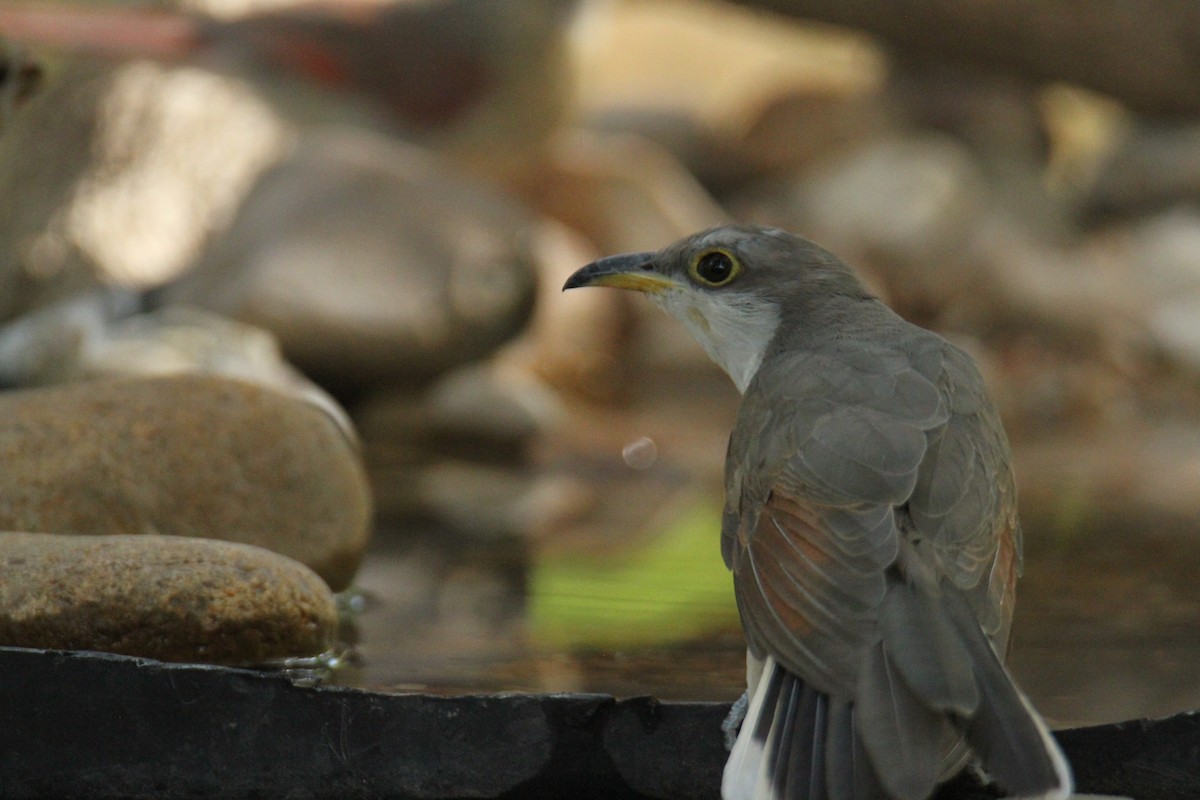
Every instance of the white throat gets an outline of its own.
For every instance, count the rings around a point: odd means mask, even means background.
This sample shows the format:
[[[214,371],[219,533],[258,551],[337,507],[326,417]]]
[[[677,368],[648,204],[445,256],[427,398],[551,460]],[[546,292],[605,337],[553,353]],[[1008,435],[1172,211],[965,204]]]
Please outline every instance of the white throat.
[[[749,296],[730,293],[718,295],[697,291],[673,290],[652,296],[658,305],[684,324],[715,362],[730,376],[740,393],[744,393],[760,365],[768,345],[774,336],[780,322],[779,311],[772,306],[767,306]]]

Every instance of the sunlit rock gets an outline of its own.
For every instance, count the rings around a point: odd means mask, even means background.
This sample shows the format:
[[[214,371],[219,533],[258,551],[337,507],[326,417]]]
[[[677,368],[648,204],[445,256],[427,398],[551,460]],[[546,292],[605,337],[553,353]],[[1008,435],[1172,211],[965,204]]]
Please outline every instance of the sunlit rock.
[[[329,589],[314,572],[291,559],[263,549],[240,544],[165,536],[78,536],[0,532],[0,645],[56,649],[95,650],[166,660],[232,664],[258,664],[277,659],[317,655],[332,647],[338,612]]]
[[[0,394],[0,461],[7,466],[0,478],[0,530],[84,534],[130,534],[153,533],[221,539],[259,545],[289,556],[311,567],[335,589],[345,588],[357,568],[368,537],[370,496],[357,453],[336,424],[321,410],[280,393],[240,381],[204,376],[172,377],[94,381]]]
[[[245,201],[232,228],[178,284],[163,291],[164,300],[208,309],[275,333],[288,359],[330,388],[360,389],[392,382],[426,380],[447,369],[485,355],[520,330],[530,314],[535,284],[527,241],[530,219],[516,202],[450,170],[424,151],[364,133],[340,130],[307,137],[296,155],[265,175]]]

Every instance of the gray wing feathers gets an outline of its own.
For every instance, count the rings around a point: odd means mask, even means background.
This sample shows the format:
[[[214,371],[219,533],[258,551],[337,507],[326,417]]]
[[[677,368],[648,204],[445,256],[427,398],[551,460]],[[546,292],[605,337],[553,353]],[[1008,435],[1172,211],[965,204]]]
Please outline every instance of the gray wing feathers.
[[[911,493],[926,446],[924,431],[941,426],[949,415],[935,381],[915,370],[904,354],[888,346],[857,342],[824,352],[801,352],[766,360],[747,390],[729,446],[727,500],[744,514],[763,502],[770,485],[743,486],[744,474],[765,476],[803,491],[808,499],[830,505],[901,502]]]
[[[886,591],[885,569],[896,557],[898,542],[891,514],[881,515],[875,509],[845,510],[823,516],[780,495],[773,495],[758,516],[757,525],[733,570],[746,635],[756,652],[769,652],[823,691],[850,693],[862,650],[874,635],[876,610]]]
[[[795,485],[823,491],[826,502],[844,502],[858,500],[895,504],[903,503],[911,493],[917,477],[917,468],[927,444],[924,429],[910,422],[901,422],[879,411],[858,406],[844,406],[824,414],[812,425],[794,458],[783,471],[782,477]]]
[[[979,694],[969,655],[958,633],[940,610],[938,600],[927,595],[916,587],[901,581],[895,581],[889,587],[879,612],[880,633],[891,663],[914,693],[926,706],[964,718],[973,714],[979,703]]]
[[[942,562],[942,572],[962,590],[978,585],[993,564],[999,529],[1012,526],[1019,552],[1019,529],[1015,529],[1015,490],[1009,464],[1008,448],[1000,421],[985,396],[982,380],[965,354],[947,346],[942,387],[952,413],[945,426],[931,433],[928,450],[907,509],[916,530],[934,549]]]
[[[789,722],[788,731],[758,728],[759,751],[778,755],[758,773],[758,785],[837,800],[924,799],[974,751],[998,781],[1012,791],[1042,798],[1063,798],[1070,787],[1069,769],[1047,731],[1005,672],[994,648],[1003,653],[1022,552],[1013,481],[1004,432],[969,356],[934,335],[902,328],[879,344],[856,340],[766,360],[746,392],[729,446],[722,551],[732,571],[748,643],[796,685],[781,679],[758,713]]]
[[[857,733],[853,705],[846,700],[830,698],[826,739],[826,783],[830,800],[876,800],[883,797],[883,791],[873,767]]]
[[[850,503],[901,503],[911,494],[926,447],[925,431],[940,426],[948,417],[938,386],[917,371],[892,349],[861,345],[831,354],[804,354],[764,372],[763,383],[788,381],[798,374],[810,375],[796,393],[785,387],[762,387],[775,403],[780,396],[796,398],[796,407],[776,416],[776,425],[790,445],[778,472],[780,480],[797,487],[804,487],[814,501],[835,505]]]
[[[869,649],[860,677],[855,702],[855,718],[859,735],[881,782],[889,795],[897,800],[927,800],[942,772],[944,759],[958,737],[946,716],[922,702],[903,679],[882,642]]]
[[[1070,770],[1060,749],[1039,717],[1005,671],[989,640],[985,637],[965,599],[952,590],[946,593],[943,607],[970,653],[980,691],[980,701],[976,712],[966,724],[966,739],[992,778],[1014,797],[1062,800],[1070,796],[1073,786]]]
[[[859,658],[872,637],[874,612],[885,591],[884,569],[898,558],[899,538],[893,506],[905,501],[913,491],[927,446],[927,431],[943,426],[949,414],[935,382],[912,366],[912,359],[888,346],[859,343],[843,352],[803,353],[764,363],[743,400],[727,456],[727,500],[721,548],[738,584],[739,603],[752,649],[776,654],[782,662],[827,692],[852,692]],[[932,369],[924,338],[917,349],[924,369]]]

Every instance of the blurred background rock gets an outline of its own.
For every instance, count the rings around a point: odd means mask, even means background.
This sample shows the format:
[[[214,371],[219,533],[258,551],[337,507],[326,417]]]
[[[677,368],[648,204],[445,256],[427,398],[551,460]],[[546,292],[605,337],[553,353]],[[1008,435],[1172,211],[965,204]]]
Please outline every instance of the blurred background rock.
[[[613,293],[559,294],[564,275],[602,253],[656,248],[686,233],[731,219],[777,224],[817,240],[843,257],[903,315],[955,339],[979,359],[1014,441],[1028,559],[1015,626],[1014,666],[1039,707],[1058,722],[1106,721],[1200,707],[1200,502],[1200,96],[1195,91],[1196,9],[1182,1],[1140,7],[1109,0],[962,5],[951,0],[847,4],[822,0],[441,0],[337,6],[330,17],[302,17],[290,0],[71,5],[109,14],[78,29],[52,26],[58,47],[38,47],[0,4],[5,60],[0,79],[0,372],[11,400],[49,416],[83,414],[81,400],[54,401],[54,384],[153,375],[168,407],[185,380],[245,382],[324,412],[304,424],[343,431],[341,444],[312,457],[318,473],[361,458],[375,505],[370,545],[344,521],[328,541],[357,541],[362,565],[341,597],[357,659],[339,678],[375,688],[580,690],[730,700],[742,691],[741,639],[717,542],[722,459],[737,395],[687,335],[644,303]],[[312,538],[314,517],[300,501],[273,549]],[[206,470],[238,469],[210,442]],[[144,491],[171,484],[145,465]],[[214,22],[150,12],[206,11]],[[99,475],[86,491],[111,491],[111,477]],[[163,447],[195,448],[193,439],[174,435]],[[21,438],[5,468],[19,472]],[[344,505],[362,508],[351,482]]]

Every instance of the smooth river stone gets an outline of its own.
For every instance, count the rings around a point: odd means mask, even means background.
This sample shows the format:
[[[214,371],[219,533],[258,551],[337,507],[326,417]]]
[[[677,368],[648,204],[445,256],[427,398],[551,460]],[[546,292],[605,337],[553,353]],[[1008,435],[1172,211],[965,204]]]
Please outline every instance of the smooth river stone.
[[[261,546],[303,562],[337,591],[347,587],[359,564],[368,538],[371,509],[369,489],[358,453],[327,414],[308,403],[250,383],[209,376],[177,376],[96,381],[0,394],[0,530],[84,534],[163,534],[228,540]]]
[[[314,572],[290,558],[250,545],[170,536],[89,536],[18,533],[0,533],[0,644],[53,649],[94,650],[173,661],[255,665],[274,659],[317,655],[331,647],[337,627],[337,611],[331,591]]]

